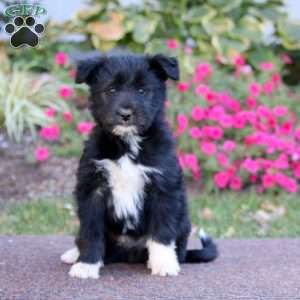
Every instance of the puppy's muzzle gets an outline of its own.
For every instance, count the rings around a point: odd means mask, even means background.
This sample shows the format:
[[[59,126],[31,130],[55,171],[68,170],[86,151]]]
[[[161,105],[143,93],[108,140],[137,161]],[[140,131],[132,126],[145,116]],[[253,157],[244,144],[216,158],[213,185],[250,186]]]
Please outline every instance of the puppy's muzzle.
[[[118,121],[123,125],[128,125],[132,123],[133,115],[133,110],[128,108],[121,108],[116,112],[118,119]]]

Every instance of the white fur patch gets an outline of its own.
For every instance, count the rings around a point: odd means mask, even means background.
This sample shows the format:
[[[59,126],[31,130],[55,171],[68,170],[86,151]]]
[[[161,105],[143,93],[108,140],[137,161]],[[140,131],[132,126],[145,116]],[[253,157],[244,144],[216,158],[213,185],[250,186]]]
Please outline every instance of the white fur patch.
[[[80,254],[78,249],[77,247],[73,247],[75,248],[70,249],[63,254],[61,256],[61,260],[62,262],[67,264],[71,264],[75,263],[78,259]]]
[[[141,137],[137,135],[137,130],[135,126],[125,126],[117,125],[117,127],[116,125],[112,131],[113,133],[114,134],[121,137],[129,146],[134,155],[137,155],[139,151],[140,147],[139,144],[141,140]]]
[[[124,155],[117,161],[106,159],[95,161],[96,165],[99,169],[106,169],[109,175],[108,181],[111,189],[113,198],[112,200],[115,212],[116,219],[124,219],[127,221],[126,226],[128,229],[132,229],[138,221],[139,210],[143,207],[144,186],[149,180],[148,174],[155,172],[160,174],[160,171],[154,168],[149,167],[134,163],[129,157],[128,155]],[[129,217],[133,218],[135,224],[130,223]]]
[[[152,240],[147,240],[147,245],[149,253],[149,258],[147,266],[152,271],[152,275],[167,276],[175,276],[179,274],[180,268],[175,250],[174,242],[167,246]]]
[[[90,264],[79,262],[72,266],[69,272],[69,274],[71,277],[75,277],[84,279],[89,278],[98,279],[99,277],[99,272],[100,268],[103,264],[100,262],[94,264]]]

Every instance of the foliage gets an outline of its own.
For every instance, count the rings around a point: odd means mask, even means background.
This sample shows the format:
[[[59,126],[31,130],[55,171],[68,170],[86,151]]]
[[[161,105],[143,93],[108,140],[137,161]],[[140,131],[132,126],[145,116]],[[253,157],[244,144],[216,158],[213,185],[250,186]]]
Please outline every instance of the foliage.
[[[94,47],[105,51],[117,45],[128,47],[136,51],[156,51],[160,48],[162,41],[170,37],[195,48],[197,53],[202,55],[217,55],[225,61],[231,56],[248,51],[255,51],[265,44],[265,27],[267,23],[274,28],[275,41],[287,49],[300,49],[299,24],[288,22],[284,9],[284,1],[280,0],[249,1],[235,0],[210,0],[206,1],[192,0],[150,1],[146,0],[138,1],[132,1],[132,4],[125,5],[123,1],[110,1],[90,0],[90,7],[79,12],[73,20],[74,29],[87,35]]]
[[[2,120],[2,124],[6,129],[9,136],[19,142],[25,129],[29,129],[32,135],[35,136],[36,126],[39,125],[45,125],[48,121],[44,112],[44,108],[51,105],[53,107],[58,110],[66,110],[66,104],[58,100],[57,93],[57,87],[54,81],[47,75],[39,75],[39,76],[32,74],[25,69],[21,69],[15,65],[9,73],[0,72],[0,114]]]

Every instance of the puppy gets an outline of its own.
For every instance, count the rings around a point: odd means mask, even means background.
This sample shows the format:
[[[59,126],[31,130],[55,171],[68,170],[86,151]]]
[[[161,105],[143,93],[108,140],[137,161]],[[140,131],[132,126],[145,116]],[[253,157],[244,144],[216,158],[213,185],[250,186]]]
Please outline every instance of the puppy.
[[[146,263],[153,275],[172,276],[178,275],[181,263],[188,262],[193,263],[208,262],[217,258],[217,248],[211,238],[202,233],[200,237],[203,246],[201,250],[187,250],[187,243],[191,228],[188,212],[183,175],[176,156],[172,134],[165,120],[164,105],[166,97],[166,80],[179,80],[179,67],[176,59],[162,55],[146,56],[130,54],[109,54],[81,61],[77,67],[76,83],[87,83],[90,89],[90,109],[96,124],[85,146],[79,165],[75,194],[80,228],[75,247],[61,256],[63,262],[73,264],[69,273],[71,277],[88,278],[99,278],[99,268],[105,264],[122,262],[135,263]]]

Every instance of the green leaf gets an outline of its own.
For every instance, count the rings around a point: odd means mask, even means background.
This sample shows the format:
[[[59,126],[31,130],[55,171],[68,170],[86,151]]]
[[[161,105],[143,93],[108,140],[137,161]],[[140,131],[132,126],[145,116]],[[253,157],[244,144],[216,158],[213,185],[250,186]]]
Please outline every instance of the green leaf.
[[[246,39],[235,39],[223,36],[213,36],[212,39],[212,44],[217,51],[218,52],[222,54],[226,57],[230,57],[233,54],[237,53],[241,53],[245,51],[249,48],[250,44],[250,41]]]
[[[141,44],[146,43],[154,32],[156,28],[158,23],[158,19],[157,18],[153,19],[149,19],[141,16],[138,16],[135,21],[134,23],[133,33],[133,37],[134,41]]]
[[[209,19],[204,19],[202,22],[202,24],[207,33],[213,35],[217,35],[222,34],[226,32],[230,31],[234,28],[234,24],[232,20],[228,18],[222,17],[217,17],[219,18]]]
[[[195,6],[188,10],[186,14],[182,17],[185,22],[190,23],[199,23],[206,19],[210,19],[214,17],[217,13],[216,10],[207,5],[204,5],[200,6]]]
[[[299,49],[300,47],[300,22],[293,21],[295,22],[289,21],[291,22],[279,22],[278,25],[278,31],[282,39],[282,42],[285,47],[289,49]]]

